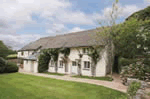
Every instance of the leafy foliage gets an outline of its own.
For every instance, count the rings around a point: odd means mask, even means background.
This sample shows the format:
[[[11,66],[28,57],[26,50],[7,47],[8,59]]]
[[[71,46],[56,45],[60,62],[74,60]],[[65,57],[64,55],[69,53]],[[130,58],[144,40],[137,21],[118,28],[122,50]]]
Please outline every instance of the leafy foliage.
[[[90,48],[89,46],[89,51],[88,56],[90,56],[92,60],[91,70],[92,68],[91,73],[92,71],[92,76],[95,76],[96,74],[95,75],[96,71],[96,65],[97,63],[100,59],[101,58],[100,53],[102,49],[100,46],[91,46]]]
[[[1,56],[0,59],[0,73],[3,73],[5,69],[6,63],[6,62]]]
[[[43,50],[41,55],[39,56],[38,67],[38,72],[41,72],[39,73],[44,72],[47,70],[48,70],[48,65],[51,58],[51,57],[48,52],[47,50]]]
[[[139,21],[135,19],[132,19],[132,20],[124,22],[124,23],[117,25],[114,31],[116,32],[112,33],[114,45],[115,45],[115,53],[117,56],[121,56],[127,58],[134,58],[139,54],[143,54],[144,51],[145,53],[145,48],[147,48],[149,44],[150,37],[150,33],[147,31],[145,30],[147,30],[149,25],[148,26],[149,21]]]
[[[134,13],[125,20],[130,20],[132,18],[136,18],[138,20],[150,20],[150,6],[148,6],[148,7],[144,9]]]
[[[16,63],[8,62],[2,58],[0,56],[0,73],[7,73],[18,72],[18,65],[17,67]]]
[[[17,63],[9,62],[8,62],[6,67],[4,71],[5,73],[9,73],[18,72],[18,68],[19,69],[17,65],[15,64]]]
[[[129,96],[129,98],[133,99],[133,96],[137,95],[136,94],[136,93],[141,86],[141,83],[139,82],[135,82],[135,81],[131,83],[128,88],[127,92]]]
[[[118,63],[119,67],[118,65],[120,72],[121,70],[121,68],[125,66],[128,66],[129,65],[137,62],[137,59],[131,59],[120,57]]]
[[[145,65],[142,63],[135,63],[131,64],[129,66],[123,67],[121,74],[122,83],[125,84],[127,82],[127,78],[136,78],[142,80],[150,80],[150,71],[149,73],[150,69],[150,66]]]

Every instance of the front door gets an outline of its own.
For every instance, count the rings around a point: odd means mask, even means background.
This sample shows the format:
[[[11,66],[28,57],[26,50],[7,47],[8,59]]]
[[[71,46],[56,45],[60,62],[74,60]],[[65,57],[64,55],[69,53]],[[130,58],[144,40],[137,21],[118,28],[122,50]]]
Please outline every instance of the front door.
[[[72,74],[78,74],[78,67],[76,62],[74,60],[72,63]]]

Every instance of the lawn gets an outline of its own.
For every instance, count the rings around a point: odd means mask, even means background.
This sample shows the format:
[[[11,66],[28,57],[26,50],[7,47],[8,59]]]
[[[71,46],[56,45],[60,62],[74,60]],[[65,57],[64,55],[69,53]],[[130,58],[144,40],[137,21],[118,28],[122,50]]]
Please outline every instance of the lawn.
[[[109,77],[95,77],[83,76],[73,76],[71,77],[82,78],[90,79],[99,80],[112,81],[113,79]]]
[[[15,73],[11,74],[1,74],[0,77],[0,99],[126,99],[126,94],[112,89],[103,87],[104,86],[99,86],[90,84],[74,82],[65,81],[48,78],[40,77],[36,76],[28,75],[17,73]]]
[[[45,74],[54,75],[63,76],[66,74],[55,73],[45,72],[43,73]]]

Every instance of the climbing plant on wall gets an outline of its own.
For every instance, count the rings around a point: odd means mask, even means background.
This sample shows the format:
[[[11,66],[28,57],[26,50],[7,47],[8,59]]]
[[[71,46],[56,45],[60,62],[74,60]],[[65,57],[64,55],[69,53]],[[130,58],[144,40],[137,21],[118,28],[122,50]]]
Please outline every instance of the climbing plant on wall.
[[[41,72],[39,73],[44,72],[47,70],[48,70],[49,60],[50,62],[51,56],[49,53],[49,50],[46,49],[41,51],[41,55],[39,56],[38,67],[38,72]]]
[[[65,69],[67,72],[68,59],[70,58],[68,57],[70,54],[70,48],[62,48],[61,47],[60,52],[65,56],[61,57],[63,61],[65,64]]]
[[[89,46],[89,51],[88,56],[92,57],[91,58],[91,70],[92,76],[96,76],[96,66],[101,57],[100,52],[102,51],[103,47],[97,46],[91,46],[90,48]]]

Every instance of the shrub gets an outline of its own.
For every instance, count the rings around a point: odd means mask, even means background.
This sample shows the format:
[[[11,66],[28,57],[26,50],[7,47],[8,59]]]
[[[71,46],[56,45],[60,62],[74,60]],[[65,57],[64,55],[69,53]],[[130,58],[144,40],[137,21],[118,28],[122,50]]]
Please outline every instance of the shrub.
[[[133,96],[137,95],[136,94],[136,93],[141,86],[141,83],[139,82],[135,82],[135,81],[131,83],[128,88],[127,93],[129,97],[129,98],[133,99]]]
[[[38,65],[39,63],[38,68],[38,72],[42,73],[40,72],[46,72],[44,71],[48,70],[48,68],[49,62],[51,58],[49,54],[48,53],[44,53],[40,55],[39,58]]]
[[[6,65],[6,61],[1,57],[0,58],[0,73],[4,73],[3,72],[5,69]]]
[[[18,65],[17,67],[16,63],[10,62],[8,62],[6,67],[4,71],[4,73],[9,73],[18,72]]]
[[[128,65],[130,66],[123,67],[121,74],[122,83],[125,84],[127,82],[127,78],[136,78],[142,80],[149,80],[150,78],[150,72],[147,70],[150,70],[150,67],[147,66],[142,63],[138,64],[139,63],[135,63],[133,64]]]
[[[133,63],[136,63],[137,61],[137,59],[132,59],[122,58],[123,57],[119,58],[119,65],[120,67],[129,65]]]

